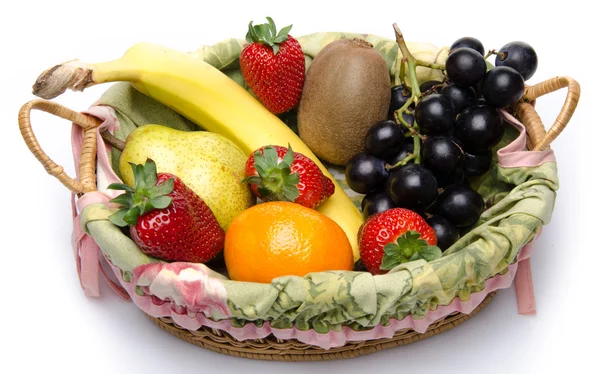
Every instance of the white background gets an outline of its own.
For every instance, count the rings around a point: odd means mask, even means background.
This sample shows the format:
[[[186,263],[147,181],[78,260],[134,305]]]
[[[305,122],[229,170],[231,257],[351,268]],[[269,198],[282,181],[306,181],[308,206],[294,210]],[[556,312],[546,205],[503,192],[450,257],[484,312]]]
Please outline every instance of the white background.
[[[597,356],[597,285],[599,260],[597,179],[598,131],[598,21],[590,7],[581,1],[536,4],[532,1],[470,2],[448,1],[339,2],[276,2],[189,1],[133,2],[105,0],[93,2],[59,0],[39,2],[18,1],[3,6],[0,17],[0,123],[5,134],[0,135],[2,212],[1,216],[0,315],[1,366],[4,373],[30,373],[53,371],[65,373],[204,373],[208,372],[287,373],[344,371],[348,372],[439,373],[540,373],[549,371],[592,372]],[[70,245],[71,223],[68,191],[48,174],[27,150],[17,129],[17,114],[21,105],[32,98],[31,86],[40,72],[56,64],[76,57],[89,63],[118,58],[129,46],[138,41],[151,41],[188,51],[230,37],[244,37],[249,20],[260,22],[269,14],[281,26],[293,23],[292,36],[321,31],[346,31],[372,33],[393,38],[392,23],[397,22],[408,40],[447,45],[466,34],[480,38],[487,49],[498,48],[508,41],[523,40],[533,45],[539,55],[539,67],[530,85],[557,75],[571,75],[582,84],[582,98],[573,120],[553,145],[558,159],[561,184],[552,221],[537,244],[532,260],[538,315],[518,316],[514,288],[504,290],[478,315],[455,329],[424,341],[351,360],[310,363],[285,363],[252,361],[209,352],[173,337],[153,325],[133,304],[123,301],[104,287],[101,299],[86,298],[79,286]],[[72,174],[73,170],[70,148],[70,123],[34,112],[34,129],[45,151]],[[108,86],[96,86],[83,93],[69,92],[55,100],[77,111],[85,110]],[[547,126],[553,121],[562,103],[564,91],[539,99],[538,110]]]

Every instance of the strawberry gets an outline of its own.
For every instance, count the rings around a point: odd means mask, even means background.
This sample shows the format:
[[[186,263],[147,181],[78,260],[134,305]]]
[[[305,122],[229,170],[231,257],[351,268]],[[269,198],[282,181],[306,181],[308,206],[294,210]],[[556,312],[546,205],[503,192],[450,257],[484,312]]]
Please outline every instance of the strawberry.
[[[240,66],[242,75],[248,86],[254,94],[268,110],[275,114],[283,113],[295,107],[299,102],[305,78],[305,61],[303,52],[298,41],[288,34],[291,29],[292,25],[282,28],[278,34],[274,22],[271,17],[267,17],[268,23],[254,26],[250,23],[246,39],[249,44],[245,46],[240,55]]]
[[[294,202],[313,209],[321,204],[335,192],[335,187],[331,179],[325,176],[317,164],[312,160],[303,154],[296,152],[288,145],[287,149],[281,146],[265,146],[258,149],[248,158],[245,168],[245,180],[249,183],[254,194],[264,201],[287,201]]]
[[[430,261],[441,257],[442,251],[436,246],[437,240],[434,231],[419,214],[404,208],[394,208],[369,217],[359,228],[358,238],[361,260],[368,271],[373,274],[382,274],[402,263],[422,259]]]
[[[216,256],[224,246],[225,234],[213,213],[205,202],[178,177],[168,173],[157,173],[155,163],[149,158],[144,165],[130,164],[134,172],[134,187],[119,183],[113,183],[107,188],[117,190],[125,190],[125,192],[110,201],[123,207],[109,217],[109,220],[120,227],[129,227],[131,237],[144,254],[167,261],[181,261],[199,263],[204,263]]]

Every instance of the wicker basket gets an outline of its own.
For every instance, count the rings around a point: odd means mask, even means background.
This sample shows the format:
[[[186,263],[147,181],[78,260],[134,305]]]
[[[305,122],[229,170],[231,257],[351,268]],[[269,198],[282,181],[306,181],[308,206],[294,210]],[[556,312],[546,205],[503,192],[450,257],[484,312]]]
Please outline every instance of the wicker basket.
[[[19,115],[19,127],[26,145],[44,167],[48,173],[55,177],[78,197],[96,190],[96,157],[99,120],[95,117],[73,111],[54,102],[45,100],[33,100],[22,106]],[[290,361],[313,361],[354,357],[421,340],[443,332],[456,326],[473,316],[490,302],[496,292],[490,292],[470,314],[454,313],[440,319],[431,324],[425,333],[419,333],[410,328],[399,330],[390,338],[361,341],[349,341],[344,346],[326,349],[300,342],[294,339],[282,340],[271,335],[263,339],[255,339],[238,341],[226,332],[218,329],[206,327],[191,331],[179,326],[170,318],[157,318],[147,315],[150,319],[164,330],[186,341],[214,351],[236,356],[256,359]],[[568,123],[577,105],[580,92],[579,83],[568,77],[556,77],[549,80],[526,88],[523,98],[513,110],[514,115],[525,125],[528,137],[528,150],[535,151],[547,149],[553,140],[558,136]],[[68,120],[80,126],[84,131],[84,136],[78,171],[79,178],[75,179],[68,176],[62,167],[44,153],[35,136],[31,125],[30,114],[32,109],[44,111]],[[547,132],[534,108],[533,103],[537,98],[563,88],[568,88],[565,102],[555,122]]]

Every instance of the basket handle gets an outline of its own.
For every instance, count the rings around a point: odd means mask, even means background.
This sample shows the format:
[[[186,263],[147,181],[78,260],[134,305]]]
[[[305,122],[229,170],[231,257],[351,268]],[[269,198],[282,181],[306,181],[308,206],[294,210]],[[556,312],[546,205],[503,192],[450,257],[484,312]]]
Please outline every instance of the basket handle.
[[[21,133],[28,148],[44,167],[49,174],[55,177],[72,192],[78,195],[96,190],[96,174],[95,169],[97,141],[97,127],[101,124],[100,120],[92,116],[73,111],[57,103],[48,100],[36,99],[25,104],[20,108],[18,121]],[[30,115],[32,109],[40,110],[68,120],[80,126],[84,132],[80,158],[78,168],[79,180],[75,180],[67,175],[62,166],[57,164],[47,156],[40,146],[35,136],[32,128]]]
[[[556,139],[569,122],[577,106],[580,95],[580,86],[578,82],[569,77],[563,76],[558,76],[532,86],[525,87],[523,99],[516,107],[517,115],[527,129],[529,136],[530,145],[529,149],[533,151],[539,151],[547,149],[553,140]],[[549,93],[556,91],[563,88],[567,88],[567,93],[565,101],[561,110],[551,128],[546,132],[541,119],[530,102]]]

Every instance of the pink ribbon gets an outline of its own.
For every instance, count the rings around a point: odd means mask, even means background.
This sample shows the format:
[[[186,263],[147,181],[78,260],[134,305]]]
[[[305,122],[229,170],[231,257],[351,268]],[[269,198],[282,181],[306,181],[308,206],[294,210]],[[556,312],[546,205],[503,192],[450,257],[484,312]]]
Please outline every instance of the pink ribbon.
[[[81,286],[86,296],[99,297],[100,293],[99,275],[101,274],[109,286],[120,296],[127,300],[131,300],[128,292],[117,282],[110,278],[102,265],[102,260],[107,261],[94,239],[85,233],[81,226],[80,212],[89,205],[97,203],[108,204],[110,199],[116,196],[116,191],[113,196],[111,191],[103,192],[93,191],[84,194],[77,199],[73,192],[71,195],[73,222],[72,245],[78,274]],[[99,133],[107,129],[113,133],[119,124],[112,108],[104,106],[93,106],[87,113],[102,119],[103,123],[97,128],[97,156],[98,164],[109,183],[120,182],[120,180],[113,171],[108,158],[108,148]],[[77,178],[79,178],[77,167],[79,162],[83,138],[83,129],[74,123],[72,129],[72,149],[77,172]]]
[[[518,268],[514,280],[516,294],[519,314],[528,315],[536,315],[536,302],[534,292],[530,258],[535,242],[541,234],[543,228],[540,228],[530,243],[529,243],[522,248],[518,257]]]

